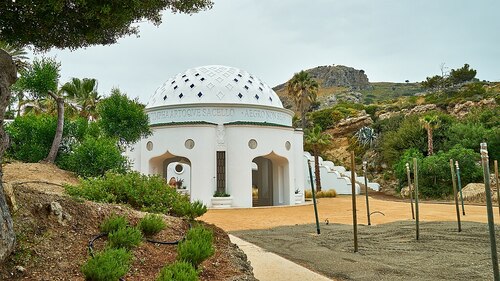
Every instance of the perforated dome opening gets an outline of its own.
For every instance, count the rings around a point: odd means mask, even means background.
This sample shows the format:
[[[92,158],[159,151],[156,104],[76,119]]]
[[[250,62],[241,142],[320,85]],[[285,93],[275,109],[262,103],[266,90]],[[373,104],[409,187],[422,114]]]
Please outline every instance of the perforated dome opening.
[[[248,104],[284,108],[277,94],[266,84],[258,78],[243,70],[233,67],[213,65],[192,68],[180,73],[166,81],[162,86],[158,88],[148,103],[147,107],[149,108],[172,105],[187,104],[209,104],[213,103],[230,104]]]

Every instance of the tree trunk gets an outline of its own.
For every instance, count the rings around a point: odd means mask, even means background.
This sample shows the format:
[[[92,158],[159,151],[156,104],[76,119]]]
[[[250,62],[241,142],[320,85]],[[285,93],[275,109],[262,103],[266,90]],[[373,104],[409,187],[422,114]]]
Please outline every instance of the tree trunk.
[[[55,162],[60,144],[62,140],[63,133],[64,119],[64,98],[60,97],[53,93],[54,92],[49,91],[49,95],[56,101],[57,105],[58,118],[56,131],[52,145],[48,155],[44,160],[44,162],[53,163]]]
[[[428,127],[427,129],[428,139],[428,156],[434,155],[433,154],[433,131],[432,127]]]
[[[318,152],[316,151],[314,151],[315,167],[315,176],[316,188],[316,192],[322,191],[321,190],[321,180],[320,176],[319,161]]]
[[[8,136],[4,130],[3,121],[4,123],[5,112],[11,96],[10,87],[17,80],[17,71],[11,56],[0,48],[0,264],[13,252],[15,245],[15,234],[11,215],[5,199],[4,188],[3,190],[2,179],[3,174],[2,171],[3,155],[9,144]]]
[[[301,91],[301,109],[300,107],[301,115],[301,120],[302,130],[305,130],[306,126],[306,111],[305,107],[307,95],[306,97],[306,92],[303,88]]]

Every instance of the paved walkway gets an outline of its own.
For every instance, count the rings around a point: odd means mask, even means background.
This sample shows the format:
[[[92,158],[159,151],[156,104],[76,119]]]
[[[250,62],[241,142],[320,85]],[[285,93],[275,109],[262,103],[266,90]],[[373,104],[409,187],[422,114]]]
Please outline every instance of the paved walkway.
[[[229,236],[232,242],[238,245],[246,254],[253,268],[254,276],[261,281],[326,281],[330,279],[299,265],[277,255],[239,238],[229,234]]]

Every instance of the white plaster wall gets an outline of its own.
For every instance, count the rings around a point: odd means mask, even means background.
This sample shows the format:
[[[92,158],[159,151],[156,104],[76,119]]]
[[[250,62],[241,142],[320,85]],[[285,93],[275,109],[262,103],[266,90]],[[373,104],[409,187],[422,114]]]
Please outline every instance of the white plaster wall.
[[[233,197],[233,207],[252,207],[251,187],[252,181],[252,176],[251,172],[253,159],[260,156],[265,156],[273,161],[273,174],[280,173],[281,170],[282,175],[275,179],[273,199],[275,205],[287,205],[294,204],[294,193],[296,185],[294,175],[295,159],[302,155],[302,150],[299,155],[294,155],[297,150],[292,149],[294,147],[302,144],[297,144],[293,128],[252,126],[246,125],[231,125],[225,127],[225,136],[227,147],[227,190]],[[249,148],[248,143],[251,138],[257,140],[257,146],[254,150]],[[285,141],[290,141],[291,145],[290,151],[285,149]],[[280,167],[288,166],[288,170]],[[283,187],[280,192],[279,186]]]
[[[138,167],[140,172],[146,174],[156,174],[163,175],[163,163],[166,158],[177,156],[188,158],[191,164],[191,188],[190,192],[191,200],[200,200],[209,207],[211,204],[211,199],[215,189],[215,156],[216,126],[212,125],[182,125],[173,127],[168,126],[152,128],[153,134],[149,137],[141,140],[136,146],[142,150]],[[184,142],[188,139],[192,139],[195,143],[193,149],[187,149]],[[153,143],[153,148],[150,152],[146,148],[146,144],[149,140]]]

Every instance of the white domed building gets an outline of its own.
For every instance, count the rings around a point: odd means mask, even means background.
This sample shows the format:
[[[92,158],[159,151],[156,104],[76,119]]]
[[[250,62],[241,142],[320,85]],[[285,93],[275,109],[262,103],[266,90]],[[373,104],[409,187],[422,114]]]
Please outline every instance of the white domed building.
[[[293,205],[303,202],[304,179],[303,160],[303,132],[292,127],[293,112],[284,108],[276,93],[258,78],[241,69],[225,66],[213,65],[192,68],[169,79],[152,96],[146,108],[153,134],[135,144],[127,153],[133,163],[133,169],[146,174],[160,174],[168,180],[174,178],[183,183],[179,185],[180,190],[189,194],[192,201],[200,200],[209,207],[239,207]],[[229,198],[218,198],[213,196],[217,192],[230,194]],[[252,188],[258,188],[258,198],[252,198]]]

